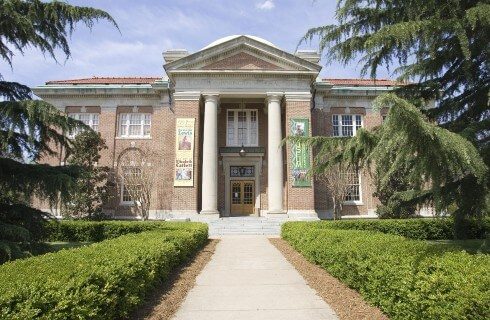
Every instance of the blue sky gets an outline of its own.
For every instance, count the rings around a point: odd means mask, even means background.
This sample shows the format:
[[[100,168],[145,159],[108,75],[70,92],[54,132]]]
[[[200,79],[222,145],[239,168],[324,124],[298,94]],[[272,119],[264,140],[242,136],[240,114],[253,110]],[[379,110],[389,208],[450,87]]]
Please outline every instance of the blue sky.
[[[2,62],[0,66],[0,72],[7,81],[16,81],[32,86],[40,85],[49,80],[54,80],[96,76],[161,76],[163,72],[163,63],[162,52],[169,49],[184,48],[192,52],[197,51],[211,42],[224,36],[236,34],[248,34],[262,37],[288,52],[293,52],[302,36],[311,27],[334,23],[336,0],[213,0],[209,1],[187,0],[67,0],[70,4],[96,7],[107,11],[113,16],[119,25],[121,33],[106,22],[97,23],[91,31],[81,25],[76,29],[70,41],[72,56],[67,60],[60,54],[58,63],[34,50],[28,50],[23,57],[19,53],[14,57],[12,68]],[[336,78],[359,77],[359,66],[355,63],[346,67],[322,59],[322,76]],[[316,49],[316,43],[299,47],[306,49]],[[387,73],[380,69],[379,77],[388,77]]]

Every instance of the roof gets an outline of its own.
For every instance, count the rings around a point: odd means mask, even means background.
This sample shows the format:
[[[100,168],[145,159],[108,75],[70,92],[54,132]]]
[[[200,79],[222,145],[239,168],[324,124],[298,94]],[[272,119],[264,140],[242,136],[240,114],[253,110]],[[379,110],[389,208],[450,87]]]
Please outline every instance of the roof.
[[[233,35],[229,36],[223,37],[214,41],[203,48],[200,50],[203,50],[220,44],[239,37],[242,36],[244,36],[253,39],[257,41],[268,45],[273,47],[277,47],[274,44],[262,38],[256,36],[250,35]]]
[[[86,84],[151,84],[156,81],[162,79],[162,77],[95,77],[90,78],[86,78],[65,80],[58,80],[50,81],[46,82],[46,85],[55,84],[65,84],[69,85]]]
[[[345,79],[326,78],[321,80],[330,83],[337,86],[397,86],[405,84],[405,83],[393,80],[387,79]]]

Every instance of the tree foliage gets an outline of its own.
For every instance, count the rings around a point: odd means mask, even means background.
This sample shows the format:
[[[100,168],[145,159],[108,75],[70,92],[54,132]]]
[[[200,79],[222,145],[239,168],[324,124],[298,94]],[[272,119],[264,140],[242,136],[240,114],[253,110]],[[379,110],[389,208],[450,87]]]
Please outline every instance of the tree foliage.
[[[377,190],[389,189],[393,180],[403,171],[406,187],[393,194],[385,204],[397,210],[405,206],[412,206],[427,203],[433,204],[438,212],[444,211],[455,204],[458,208],[454,215],[461,217],[484,214],[485,196],[488,191],[488,168],[471,142],[459,135],[428,121],[418,107],[392,93],[379,96],[374,103],[379,107],[389,107],[388,115],[383,125],[371,131],[360,129],[356,136],[348,138],[320,137],[305,138],[301,137],[288,137],[291,141],[304,142],[314,147],[317,153],[312,170],[314,174],[320,175],[339,163],[349,164],[352,168],[368,168],[373,177]]]
[[[457,224],[468,215],[485,213],[484,200],[488,193],[488,166],[490,162],[490,113],[489,109],[490,71],[490,0],[338,0],[336,14],[337,24],[321,26],[309,29],[301,41],[310,41],[318,36],[320,50],[326,54],[327,61],[339,61],[344,64],[356,61],[362,65],[361,76],[375,77],[380,67],[385,67],[393,72],[403,84],[395,90],[396,95],[392,94],[377,99],[380,105],[393,107],[385,124],[372,132],[361,130],[356,137],[344,139],[318,138],[312,140],[326,159],[320,159],[317,170],[324,169],[344,158],[350,159],[353,165],[367,166],[375,176],[376,193],[383,202],[383,212],[398,210],[397,216],[410,215],[411,208],[431,199],[439,211],[454,206]],[[342,151],[330,156],[324,151],[337,148],[340,143]],[[424,107],[431,101],[436,101],[436,107],[429,109]]]
[[[153,198],[152,194],[158,173],[161,169],[161,155],[157,152],[147,147],[136,148],[132,147],[123,151],[119,157],[117,169],[118,181],[121,187],[123,187],[133,202],[133,208],[142,220],[147,220],[149,217],[149,213]]]
[[[336,13],[338,24],[321,26],[309,30],[301,41],[308,41],[316,37],[320,39],[320,48],[326,55],[327,61],[336,60],[345,64],[359,60],[362,65],[362,74],[375,78],[379,67],[395,68],[394,72],[401,81],[413,81],[397,90],[400,95],[420,103],[430,100],[437,100],[439,106],[426,112],[430,119],[439,121],[443,127],[461,134],[477,145],[487,164],[490,164],[490,113],[489,109],[490,71],[490,0],[339,0]]]
[[[62,204],[62,215],[67,217],[76,218],[86,218],[90,219],[102,216],[102,205],[107,201],[109,188],[108,181],[109,168],[97,165],[100,159],[100,152],[107,147],[104,142],[99,133],[89,130],[84,130],[75,136],[70,152],[66,156],[66,162],[71,165],[76,166],[82,171],[75,182],[74,186],[70,191],[70,195],[68,200]]]
[[[87,128],[81,123],[69,118],[54,107],[43,101],[33,100],[30,88],[20,83],[6,81],[0,73],[0,221],[3,222],[2,230],[19,230],[23,228],[31,233],[31,241],[39,234],[43,220],[48,215],[30,206],[32,196],[53,203],[59,198],[67,200],[81,171],[77,165],[55,167],[38,163],[41,157],[46,155],[54,156],[61,147],[69,151],[72,146],[71,140],[66,137],[65,133],[78,128]],[[60,52],[68,58],[70,54],[68,39],[79,21],[90,28],[99,20],[106,20],[118,27],[109,14],[103,11],[87,7],[72,6],[64,2],[54,1],[47,2],[36,0],[0,0],[0,58],[11,66],[16,53],[23,54],[27,48],[35,48],[55,59],[55,53]],[[0,232],[0,254],[10,258],[14,257],[22,248],[5,237],[5,232]],[[6,226],[15,224],[18,228]]]

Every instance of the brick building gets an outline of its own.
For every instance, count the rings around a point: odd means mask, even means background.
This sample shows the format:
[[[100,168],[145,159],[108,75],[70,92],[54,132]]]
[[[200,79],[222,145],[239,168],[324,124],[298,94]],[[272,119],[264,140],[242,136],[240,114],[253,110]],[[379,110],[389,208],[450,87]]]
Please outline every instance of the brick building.
[[[389,80],[335,79],[319,79],[319,54],[309,51],[285,52],[264,39],[251,36],[231,36],[217,40],[199,51],[191,54],[184,50],[169,50],[163,53],[165,75],[152,78],[98,78],[52,81],[33,89],[38,96],[100,132],[108,148],[102,152],[100,164],[118,170],[122,156],[129,150],[138,149],[153,150],[156,157],[147,165],[154,169],[155,180],[151,203],[150,218],[157,219],[187,217],[196,218],[200,214],[214,217],[243,215],[304,217],[329,217],[332,207],[328,190],[322,182],[310,179],[305,173],[311,165],[313,155],[307,148],[289,143],[281,145],[282,139],[289,135],[305,135],[352,136],[361,127],[370,128],[382,124],[383,112],[373,110],[372,102],[377,95],[392,90],[397,83]],[[364,173],[350,172],[349,191],[345,198],[344,215],[374,216],[377,202],[373,196],[369,176]],[[134,218],[133,202],[125,191],[123,172],[121,185],[105,210],[117,218]],[[45,159],[52,164],[61,164],[62,158]]]

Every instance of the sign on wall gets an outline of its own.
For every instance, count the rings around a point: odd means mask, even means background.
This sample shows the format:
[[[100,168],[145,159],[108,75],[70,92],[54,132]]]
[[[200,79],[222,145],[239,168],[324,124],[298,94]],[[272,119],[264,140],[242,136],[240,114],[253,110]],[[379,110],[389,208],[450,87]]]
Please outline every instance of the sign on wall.
[[[194,152],[194,136],[195,118],[176,118],[176,154],[175,167],[174,186],[193,186],[194,174],[193,166]]]
[[[311,179],[307,175],[308,172],[311,166],[310,163],[310,148],[303,143],[291,143],[291,169],[292,187],[311,187]],[[291,121],[290,134],[293,136],[304,136],[306,137],[310,135],[309,126],[309,119],[304,119],[292,118]]]

